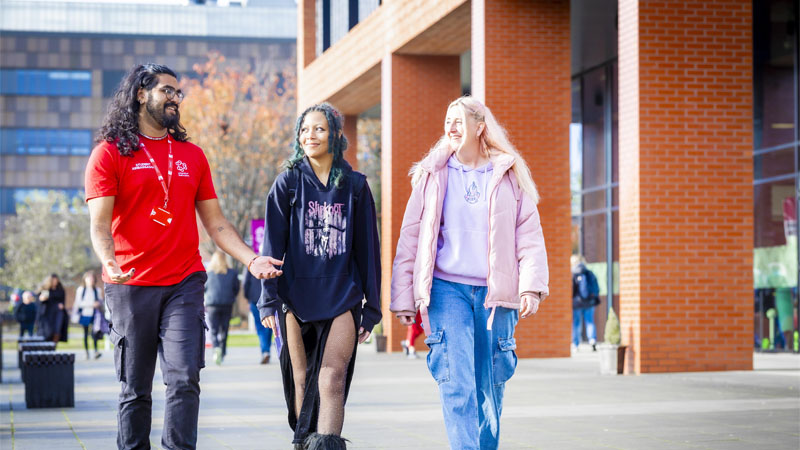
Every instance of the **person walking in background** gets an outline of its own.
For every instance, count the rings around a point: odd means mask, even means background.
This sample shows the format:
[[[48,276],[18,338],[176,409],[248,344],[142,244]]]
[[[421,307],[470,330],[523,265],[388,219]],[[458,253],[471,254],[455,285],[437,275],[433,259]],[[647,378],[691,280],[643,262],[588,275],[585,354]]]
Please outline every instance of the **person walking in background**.
[[[244,242],[222,213],[213,185],[210,168],[202,149],[188,142],[188,136],[180,121],[179,106],[184,97],[174,71],[163,65],[145,64],[134,67],[124,77],[109,104],[108,111],[85,170],[85,187],[90,219],[90,234],[94,250],[102,263],[105,295],[112,319],[110,338],[113,343],[116,374],[121,386],[118,404],[117,446],[121,449],[149,448],[152,417],[152,384],[158,355],[166,390],[166,396],[161,447],[168,449],[191,449],[196,448],[200,389],[200,370],[205,366],[203,294],[206,275],[199,251],[197,216],[216,245],[242,263],[258,278],[275,277],[282,273],[271,264],[281,264],[277,259],[257,255]]]
[[[401,345],[408,359],[417,359],[418,357],[415,346],[416,339],[423,333],[423,329],[421,325],[421,316],[418,310],[412,325],[407,327],[407,335],[405,340],[401,341]]]
[[[21,296],[23,300],[14,308],[14,316],[20,325],[20,331],[19,336],[22,337],[27,330],[28,336],[33,336],[35,321],[36,323],[37,311],[36,299],[31,291],[24,291]]]
[[[546,251],[537,206],[539,197],[528,167],[488,108],[476,99],[463,96],[449,104],[444,124],[444,135],[412,170],[412,192],[406,207],[392,271],[391,309],[404,325],[411,326],[419,309],[430,350],[427,359],[428,368],[438,384],[448,439],[452,449],[496,449],[499,443],[500,419],[505,384],[515,371],[517,362],[514,332],[518,320],[536,313],[540,303],[548,294],[548,271]]]
[[[240,284],[236,271],[228,266],[225,255],[222,251],[218,250],[213,254],[207,270],[207,280],[205,284],[205,305],[208,316],[215,363],[220,366],[226,354],[226,346],[230,321],[232,314],[233,305],[239,292]]]
[[[83,327],[84,335],[84,346],[87,360],[91,359],[89,349],[88,341],[90,336],[92,337],[94,349],[94,359],[100,358],[102,355],[98,350],[98,339],[97,334],[94,329],[95,316],[97,311],[102,308],[103,297],[100,291],[96,286],[96,280],[94,272],[90,271],[84,274],[83,280],[83,284],[76,289],[76,294],[72,314],[73,322],[79,323]]]
[[[582,325],[585,325],[587,339],[593,351],[596,351],[596,331],[594,323],[594,308],[600,303],[599,296],[599,288],[597,280],[594,274],[585,266],[585,260],[581,255],[573,254],[570,260],[571,264],[573,292],[572,301],[573,312],[572,345],[573,350],[577,350],[582,338]]]
[[[272,338],[272,329],[264,326],[260,320],[260,316],[257,305],[259,299],[261,295],[262,286],[260,281],[254,277],[249,272],[245,272],[244,294],[247,298],[254,321],[254,325],[258,336],[261,351],[260,364],[268,364],[270,359],[270,349]]]
[[[266,231],[262,254],[285,255],[284,277],[262,281],[262,293],[258,306],[262,323],[271,329],[277,325],[273,313],[278,312],[279,329],[275,332],[284,340],[283,350],[279,354],[290,425],[293,430],[295,448],[320,449],[345,449],[345,442],[340,436],[344,418],[344,409],[354,369],[357,344],[368,338],[374,325],[381,319],[380,298],[380,253],[375,205],[364,175],[354,171],[342,156],[347,147],[341,114],[328,103],[307,108],[296,121],[294,155],[287,163],[287,170],[278,175],[266,199]]]
[[[56,274],[51,274],[45,278],[38,296],[40,303],[37,310],[37,333],[45,338],[46,341],[59,342],[67,342],[68,324],[68,319],[65,307],[65,302],[66,296],[65,291]]]

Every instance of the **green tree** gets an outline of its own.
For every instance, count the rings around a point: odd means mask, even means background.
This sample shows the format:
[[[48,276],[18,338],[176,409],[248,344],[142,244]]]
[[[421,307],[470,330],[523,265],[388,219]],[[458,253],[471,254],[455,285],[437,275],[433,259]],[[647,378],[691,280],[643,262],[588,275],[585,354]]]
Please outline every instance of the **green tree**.
[[[0,270],[0,284],[27,289],[36,289],[48,273],[56,273],[66,282],[78,277],[87,270],[100,268],[100,264],[92,250],[89,234],[89,215],[82,196],[69,200],[64,193],[51,191],[46,194],[38,194],[30,197],[17,207],[17,214],[6,221],[2,239],[0,243],[4,251],[5,264]]]

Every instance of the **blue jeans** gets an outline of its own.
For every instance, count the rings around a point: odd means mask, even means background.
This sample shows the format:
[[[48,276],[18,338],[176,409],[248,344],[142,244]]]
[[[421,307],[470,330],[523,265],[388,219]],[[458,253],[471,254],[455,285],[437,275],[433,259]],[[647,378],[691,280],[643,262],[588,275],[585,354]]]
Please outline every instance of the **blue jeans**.
[[[431,293],[431,302],[428,312],[432,331],[425,341],[430,348],[427,360],[428,368],[439,386],[440,396],[449,442],[452,449],[497,449],[499,441],[499,427],[505,383],[513,374],[517,365],[516,344],[513,336],[519,311],[497,307],[492,330],[487,330],[487,322],[491,311],[483,307],[488,288],[455,283],[434,278]]]
[[[596,342],[596,334],[594,322],[594,307],[589,308],[577,308],[573,309],[573,316],[572,339],[573,343],[576,347],[580,344],[581,338],[581,328],[582,322],[586,325],[586,337],[592,345]]]
[[[255,321],[255,326],[258,337],[260,343],[261,353],[270,353],[270,348],[272,336],[272,329],[264,327],[260,321],[260,314],[256,305],[256,303],[250,303],[250,309]]]

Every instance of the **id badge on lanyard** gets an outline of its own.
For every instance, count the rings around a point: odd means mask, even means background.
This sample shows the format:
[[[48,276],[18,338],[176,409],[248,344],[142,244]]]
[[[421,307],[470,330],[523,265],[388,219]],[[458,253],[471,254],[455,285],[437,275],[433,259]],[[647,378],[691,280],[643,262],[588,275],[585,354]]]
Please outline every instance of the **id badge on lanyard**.
[[[148,157],[154,169],[158,179],[164,191],[165,197],[163,207],[159,206],[154,206],[151,210],[149,217],[156,223],[165,227],[169,226],[173,220],[173,214],[168,210],[169,190],[171,184],[173,168],[173,155],[171,145],[171,137],[167,136],[167,141],[169,146],[168,163],[168,173],[166,182],[154,160],[144,144],[140,140],[140,146]]]

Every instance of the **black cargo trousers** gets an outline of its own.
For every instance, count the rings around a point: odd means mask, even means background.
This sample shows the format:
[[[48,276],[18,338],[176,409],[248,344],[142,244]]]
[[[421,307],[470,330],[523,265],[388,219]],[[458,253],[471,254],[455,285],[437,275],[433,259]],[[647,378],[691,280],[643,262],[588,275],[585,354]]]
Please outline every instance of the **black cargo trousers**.
[[[157,355],[159,356],[163,380],[166,386],[165,414],[161,445],[165,449],[192,449],[196,448],[200,389],[199,384],[200,369],[205,366],[205,334],[206,328],[203,305],[204,285],[207,278],[205,272],[194,272],[177,284],[169,286],[141,286],[106,283],[105,288],[106,300],[111,313],[112,325],[109,336],[114,345],[114,358],[117,377],[121,384],[121,392],[119,397],[117,445],[119,449],[150,449],[152,399],[151,395]]]

